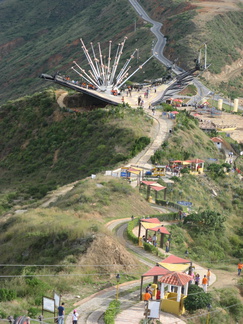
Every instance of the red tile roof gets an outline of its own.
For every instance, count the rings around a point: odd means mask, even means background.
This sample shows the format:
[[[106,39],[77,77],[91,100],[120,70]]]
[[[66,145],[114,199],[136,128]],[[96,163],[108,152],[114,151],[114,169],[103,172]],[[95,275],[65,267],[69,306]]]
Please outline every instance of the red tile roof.
[[[171,233],[163,226],[158,226],[160,227],[149,228],[149,230],[158,232],[160,229],[160,233],[167,234],[169,235]]]
[[[158,281],[162,283],[166,283],[175,286],[183,286],[187,283],[192,280],[192,278],[191,276],[184,273],[178,272],[173,272],[165,275],[161,278]]]
[[[171,255],[166,258],[160,262],[165,263],[180,264],[189,263],[192,261],[188,260],[175,256],[171,254]]]
[[[217,137],[214,137],[210,139],[214,142],[218,142],[223,143],[224,142],[221,138]]]
[[[170,271],[166,269],[159,266],[156,266],[152,268],[142,275],[142,277],[149,276],[164,276],[164,275],[169,273]]]

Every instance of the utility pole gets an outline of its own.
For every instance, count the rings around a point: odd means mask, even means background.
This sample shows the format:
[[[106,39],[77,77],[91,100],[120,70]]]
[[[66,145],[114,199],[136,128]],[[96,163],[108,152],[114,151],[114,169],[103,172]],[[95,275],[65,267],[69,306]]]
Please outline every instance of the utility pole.
[[[136,19],[135,17],[134,26],[134,32],[136,32]]]

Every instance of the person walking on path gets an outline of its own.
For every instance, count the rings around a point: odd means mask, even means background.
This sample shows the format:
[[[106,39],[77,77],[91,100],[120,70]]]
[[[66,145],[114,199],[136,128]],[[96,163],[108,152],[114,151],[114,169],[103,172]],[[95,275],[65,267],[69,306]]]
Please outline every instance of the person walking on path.
[[[200,284],[200,275],[198,274],[196,274],[195,279],[195,284],[198,285]]]
[[[79,314],[77,312],[75,308],[72,315],[72,322],[73,324],[77,324]]]
[[[207,292],[207,284],[208,282],[207,277],[205,274],[202,280],[202,286],[205,293]]]
[[[156,234],[155,232],[152,238],[152,242],[155,247],[157,246],[157,239]]]
[[[64,317],[65,313],[64,302],[61,304],[62,305],[58,307],[58,324],[64,324]]]
[[[207,281],[208,279],[207,286],[209,286],[210,282],[211,273],[210,269],[208,269],[207,276]]]
[[[241,274],[242,268],[243,268],[243,264],[240,260],[238,266],[238,276],[242,275]]]
[[[165,252],[168,253],[169,252],[170,242],[168,239],[165,245]]]

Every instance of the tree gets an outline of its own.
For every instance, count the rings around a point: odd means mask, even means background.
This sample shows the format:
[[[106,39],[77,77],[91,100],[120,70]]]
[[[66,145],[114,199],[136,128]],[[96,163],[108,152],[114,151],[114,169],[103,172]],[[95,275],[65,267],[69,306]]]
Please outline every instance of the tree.
[[[196,310],[199,309],[207,307],[211,302],[211,296],[209,293],[205,293],[203,289],[200,287],[196,285],[191,285],[188,290],[188,295],[185,300],[184,303],[185,309],[191,312]]]
[[[196,228],[198,232],[208,233],[211,232],[222,232],[224,229],[224,223],[226,219],[223,215],[219,213],[208,209],[204,211],[197,214],[195,213],[188,215],[184,220],[184,224],[196,225]]]

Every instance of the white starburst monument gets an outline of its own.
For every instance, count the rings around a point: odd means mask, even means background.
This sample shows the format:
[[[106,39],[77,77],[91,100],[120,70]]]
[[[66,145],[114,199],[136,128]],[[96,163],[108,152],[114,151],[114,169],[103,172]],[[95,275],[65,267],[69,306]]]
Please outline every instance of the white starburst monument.
[[[131,70],[131,65],[129,65],[132,59],[134,59],[135,55],[138,51],[137,49],[133,52],[129,59],[127,59],[125,63],[121,69],[119,73],[117,73],[119,62],[123,53],[123,50],[127,37],[124,37],[124,40],[118,44],[114,60],[111,56],[112,46],[112,41],[109,41],[108,53],[107,57],[102,54],[101,46],[98,41],[98,53],[97,55],[92,42],[90,43],[92,52],[92,58],[82,39],[80,39],[82,46],[83,51],[90,66],[90,70],[87,72],[75,61],[72,62],[76,65],[71,68],[74,71],[87,82],[90,83],[98,89],[96,90],[110,94],[114,90],[119,90],[120,87],[127,81],[147,63],[154,55],[152,55],[141,65],[130,74],[129,73],[130,68]]]

